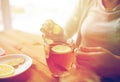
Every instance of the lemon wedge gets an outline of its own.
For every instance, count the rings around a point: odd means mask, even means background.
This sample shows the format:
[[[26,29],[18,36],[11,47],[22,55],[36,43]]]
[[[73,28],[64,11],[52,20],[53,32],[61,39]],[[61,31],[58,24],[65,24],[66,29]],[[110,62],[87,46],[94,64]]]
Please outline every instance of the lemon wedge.
[[[15,69],[11,66],[6,64],[0,64],[0,78],[7,77],[13,74],[14,74]]]
[[[53,32],[55,34],[59,34],[61,31],[61,27],[57,26],[59,25],[54,25]]]
[[[53,47],[52,46],[52,51],[56,52],[54,53],[63,54],[68,53],[72,51],[72,50],[69,46],[65,45],[57,45]]]

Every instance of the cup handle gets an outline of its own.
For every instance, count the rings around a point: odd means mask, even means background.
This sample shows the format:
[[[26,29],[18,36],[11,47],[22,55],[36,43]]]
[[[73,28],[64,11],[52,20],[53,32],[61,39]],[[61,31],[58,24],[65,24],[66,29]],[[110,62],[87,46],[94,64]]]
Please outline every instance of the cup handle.
[[[74,53],[78,54],[80,50],[78,49],[80,48],[75,48],[74,51]]]

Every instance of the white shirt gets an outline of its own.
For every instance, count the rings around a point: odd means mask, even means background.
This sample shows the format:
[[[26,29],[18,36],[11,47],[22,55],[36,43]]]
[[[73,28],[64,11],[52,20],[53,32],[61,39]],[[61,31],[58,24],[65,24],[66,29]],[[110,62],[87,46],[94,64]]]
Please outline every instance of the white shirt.
[[[77,28],[73,28],[72,27],[73,31],[78,29],[79,31],[77,43],[81,42],[80,43],[79,46],[94,46],[98,47],[99,46],[105,48],[109,50],[113,53],[117,55],[120,55],[120,5],[117,6],[111,10],[109,10],[109,11],[105,9],[102,3],[102,0],[81,0],[80,6],[78,7],[82,7],[78,9],[80,9],[80,18],[79,27]],[[68,28],[66,29],[68,29],[72,28],[70,27]],[[71,32],[67,32],[70,33],[72,33],[72,29]]]

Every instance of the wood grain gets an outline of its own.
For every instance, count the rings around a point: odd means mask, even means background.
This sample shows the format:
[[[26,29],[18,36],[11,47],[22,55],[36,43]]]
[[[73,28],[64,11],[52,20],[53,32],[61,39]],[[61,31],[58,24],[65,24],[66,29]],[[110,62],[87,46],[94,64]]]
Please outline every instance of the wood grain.
[[[43,41],[41,36],[40,35],[32,34],[16,30],[6,30],[8,31],[0,32],[0,47],[4,49],[5,51],[5,55],[20,54],[22,53],[23,54],[30,56],[32,58],[33,62],[32,66],[27,71],[22,74],[12,78],[7,79],[3,79],[1,80],[0,78],[0,82],[57,82],[57,80],[51,76],[51,73],[48,68],[46,64],[45,55],[43,47]]]

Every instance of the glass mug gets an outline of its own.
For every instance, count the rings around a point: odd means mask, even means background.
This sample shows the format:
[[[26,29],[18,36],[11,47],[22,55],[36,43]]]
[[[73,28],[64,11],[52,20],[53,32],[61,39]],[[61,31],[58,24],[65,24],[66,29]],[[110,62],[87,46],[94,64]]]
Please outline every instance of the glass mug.
[[[53,41],[49,39],[47,39],[43,37],[44,41],[44,48],[46,56],[46,61],[49,68],[51,72],[54,77],[59,77],[64,76],[67,72],[67,71],[71,69],[73,64],[74,64],[75,57],[74,50],[74,46],[73,41],[72,39],[65,42],[59,41]]]

